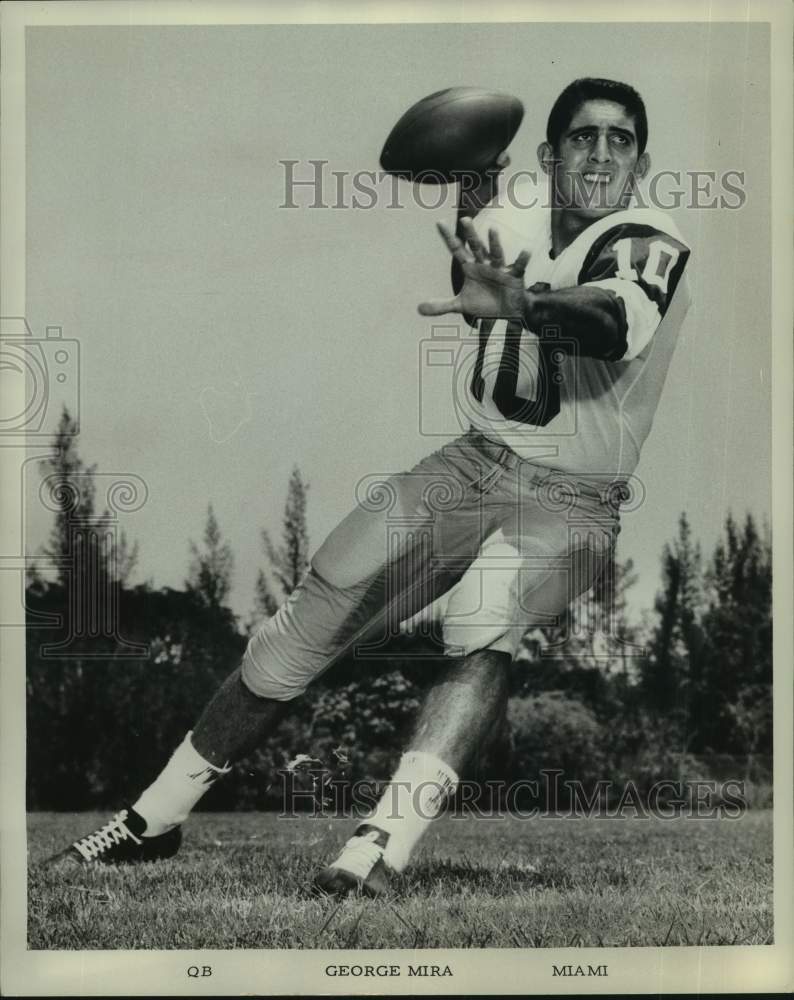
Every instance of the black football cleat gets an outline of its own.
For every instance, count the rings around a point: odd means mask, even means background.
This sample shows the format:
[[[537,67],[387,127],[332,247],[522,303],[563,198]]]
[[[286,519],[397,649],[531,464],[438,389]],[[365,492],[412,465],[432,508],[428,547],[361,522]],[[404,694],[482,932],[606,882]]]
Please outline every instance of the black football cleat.
[[[181,827],[177,827],[159,836],[143,837],[147,822],[132,807],[125,807],[113,816],[109,822],[95,831],[77,840],[64,850],[48,858],[43,864],[49,866],[68,861],[84,864],[98,863],[105,864],[132,864],[166,859],[176,854],[180,847],[182,838]]]
[[[362,824],[347,842],[336,860],[317,874],[313,888],[317,893],[328,896],[345,896],[349,894],[367,895],[373,897],[382,895],[389,891],[389,870],[383,859],[384,850],[388,842],[389,834],[371,825]]]

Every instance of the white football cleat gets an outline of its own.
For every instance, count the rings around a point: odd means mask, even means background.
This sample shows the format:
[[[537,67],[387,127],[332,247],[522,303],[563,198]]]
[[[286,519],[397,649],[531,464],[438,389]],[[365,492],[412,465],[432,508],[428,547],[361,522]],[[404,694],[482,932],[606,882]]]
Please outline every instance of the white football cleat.
[[[389,870],[382,857],[389,838],[389,834],[369,824],[362,824],[346,843],[336,860],[319,872],[314,881],[314,889],[325,895],[343,896],[352,893],[358,893],[370,896],[382,895],[389,890]]]

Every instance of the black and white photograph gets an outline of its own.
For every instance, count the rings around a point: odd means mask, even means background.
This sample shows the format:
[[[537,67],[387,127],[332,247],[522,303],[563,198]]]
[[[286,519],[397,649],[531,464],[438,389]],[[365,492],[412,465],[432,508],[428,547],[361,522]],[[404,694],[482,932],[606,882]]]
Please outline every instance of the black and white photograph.
[[[754,992],[792,989],[792,623],[791,8],[783,3],[494,5],[118,3],[3,4],[3,226],[0,364],[2,741],[2,990],[9,995],[313,995]]]

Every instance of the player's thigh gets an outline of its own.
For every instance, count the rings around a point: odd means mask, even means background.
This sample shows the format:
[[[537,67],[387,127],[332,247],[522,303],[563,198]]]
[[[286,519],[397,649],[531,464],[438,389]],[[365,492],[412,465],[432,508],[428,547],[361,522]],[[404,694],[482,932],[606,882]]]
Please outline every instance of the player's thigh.
[[[461,563],[474,558],[486,532],[477,486],[491,468],[474,460],[466,448],[454,442],[424,459],[409,471],[392,476],[370,475],[363,478],[356,487],[356,506],[329,535],[313,557],[312,566],[318,574],[336,586],[346,588],[358,586],[400,566],[409,574],[418,577],[437,574],[443,564],[447,570],[456,559]]]
[[[559,510],[525,502],[520,510],[509,512],[498,529],[484,541],[478,554],[452,592],[444,618],[444,636],[446,651],[451,655],[464,655],[478,649],[491,648],[515,654],[523,634],[531,627],[557,625],[567,608],[578,596],[592,587],[609,564],[619,529],[614,513],[596,504],[578,506],[574,515],[568,510]]]
[[[253,692],[263,697],[285,700],[299,696],[311,681],[360,642],[372,640],[376,633],[386,634],[452,586],[476,554],[483,535],[478,505],[472,501],[471,483],[461,482],[463,472],[452,470],[439,454],[427,458],[410,472],[390,477],[370,477],[360,486],[357,506],[331,534],[313,557],[309,572],[290,598],[251,638],[244,658],[243,679]]]

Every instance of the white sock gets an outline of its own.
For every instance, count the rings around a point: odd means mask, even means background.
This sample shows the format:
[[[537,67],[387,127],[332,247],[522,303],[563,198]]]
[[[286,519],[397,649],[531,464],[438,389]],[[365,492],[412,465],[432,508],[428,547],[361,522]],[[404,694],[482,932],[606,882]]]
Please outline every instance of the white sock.
[[[159,776],[142,794],[132,807],[147,821],[145,837],[158,836],[183,823],[203,795],[221,775],[228,773],[231,767],[219,768],[209,763],[195,750],[190,739],[193,732],[189,732],[177,748]]]
[[[411,751],[403,755],[395,775],[376,806],[374,812],[365,822],[389,833],[389,838],[383,857],[386,864],[397,872],[402,871],[407,865],[412,851],[433,820],[440,812],[446,800],[454,791],[458,781],[458,775],[439,758],[431,754]]]

